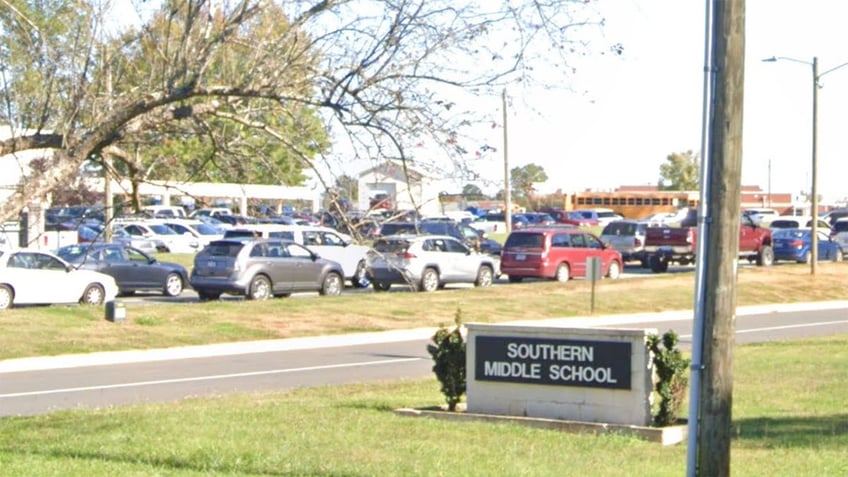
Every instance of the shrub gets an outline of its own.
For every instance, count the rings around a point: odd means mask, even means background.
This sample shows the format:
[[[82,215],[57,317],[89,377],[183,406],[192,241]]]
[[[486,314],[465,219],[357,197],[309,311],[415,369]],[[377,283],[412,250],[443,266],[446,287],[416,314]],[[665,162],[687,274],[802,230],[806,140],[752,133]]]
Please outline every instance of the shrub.
[[[455,317],[455,327],[451,330],[441,326],[432,337],[433,344],[428,344],[427,349],[435,363],[432,369],[436,375],[441,385],[441,391],[445,396],[449,411],[455,411],[457,406],[466,390],[466,344],[461,333],[461,310],[457,309]]]
[[[683,357],[681,351],[677,349],[678,337],[674,331],[669,330],[661,338],[657,335],[648,336],[648,347],[652,354],[654,367],[656,374],[655,390],[660,399],[656,411],[653,416],[654,424],[658,426],[668,426],[677,422],[679,413],[683,403],[688,383],[688,376],[686,372],[691,360]]]

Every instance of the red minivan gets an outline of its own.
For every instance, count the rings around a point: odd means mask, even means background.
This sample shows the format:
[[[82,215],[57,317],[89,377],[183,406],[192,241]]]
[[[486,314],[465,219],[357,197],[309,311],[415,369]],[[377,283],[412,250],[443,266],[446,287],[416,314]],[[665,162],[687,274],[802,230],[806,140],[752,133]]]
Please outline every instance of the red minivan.
[[[614,279],[620,278],[623,263],[621,253],[604,245],[599,238],[588,232],[575,228],[553,227],[550,228],[531,228],[513,231],[508,237],[502,249],[501,273],[508,275],[510,282],[519,282],[526,278],[548,278],[564,282],[574,277],[586,277],[587,258],[600,257],[602,275]]]

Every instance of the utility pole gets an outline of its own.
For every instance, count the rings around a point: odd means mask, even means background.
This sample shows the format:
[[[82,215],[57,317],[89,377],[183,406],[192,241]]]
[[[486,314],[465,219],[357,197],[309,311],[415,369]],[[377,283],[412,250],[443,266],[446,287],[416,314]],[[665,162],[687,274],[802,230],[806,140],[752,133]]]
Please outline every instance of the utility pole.
[[[693,356],[693,389],[698,389],[696,408],[697,414],[688,417],[698,421],[695,439],[694,458],[689,461],[689,475],[720,477],[730,476],[730,456],[734,337],[735,329],[737,256],[740,219],[742,131],[743,107],[745,0],[712,0],[714,12],[711,39],[712,49],[711,64],[715,71],[709,132],[709,169],[706,185],[711,197],[707,215],[699,218],[701,222],[700,230],[707,228],[706,243],[706,257],[700,255],[698,267],[703,267],[703,282],[697,284],[696,296],[703,298],[700,329],[695,329],[692,335],[700,337],[699,343],[692,345],[701,349],[703,356]]]
[[[503,132],[504,158],[504,186],[505,208],[505,212],[504,212],[506,232],[508,234],[511,232],[512,226],[511,212],[512,208],[511,191],[510,174],[508,160],[508,141],[507,110],[507,102],[506,89],[504,88],[502,95],[503,125],[504,124]]]

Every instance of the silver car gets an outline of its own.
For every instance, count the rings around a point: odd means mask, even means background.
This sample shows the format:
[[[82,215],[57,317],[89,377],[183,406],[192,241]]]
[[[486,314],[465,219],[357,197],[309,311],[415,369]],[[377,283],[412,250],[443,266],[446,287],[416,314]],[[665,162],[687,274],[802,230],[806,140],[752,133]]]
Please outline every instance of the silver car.
[[[275,239],[229,240],[225,239],[212,242],[196,255],[190,277],[191,286],[196,290],[201,300],[214,300],[224,293],[243,295],[248,299],[263,300],[272,297],[287,297],[294,292],[317,291],[322,295],[339,295],[344,287],[342,267],[338,263],[321,258],[315,253],[304,247],[289,240]]]
[[[472,283],[483,288],[490,286],[499,270],[498,257],[477,253],[455,238],[443,235],[393,235],[376,240],[373,251],[368,254],[367,273],[376,291],[387,291],[392,284],[402,284],[411,286],[420,291],[432,292],[450,283]]]
[[[620,252],[624,261],[640,261],[643,266],[647,266],[647,262],[644,247],[647,224],[641,221],[629,220],[619,220],[607,224],[602,231],[600,237],[601,241],[608,246]]]

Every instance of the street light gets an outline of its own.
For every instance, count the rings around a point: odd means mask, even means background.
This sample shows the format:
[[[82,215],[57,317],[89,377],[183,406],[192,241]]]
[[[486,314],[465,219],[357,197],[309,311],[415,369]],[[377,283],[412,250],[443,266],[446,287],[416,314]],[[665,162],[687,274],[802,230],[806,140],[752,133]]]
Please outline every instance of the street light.
[[[811,214],[812,218],[811,227],[811,274],[815,276],[818,258],[818,205],[817,178],[817,171],[818,159],[817,154],[818,130],[818,97],[819,81],[822,76],[848,65],[848,62],[841,64],[822,73],[818,73],[818,61],[817,57],[813,57],[812,62],[788,57],[774,57],[763,59],[764,62],[776,62],[779,60],[785,60],[805,64],[812,67],[812,147]]]

